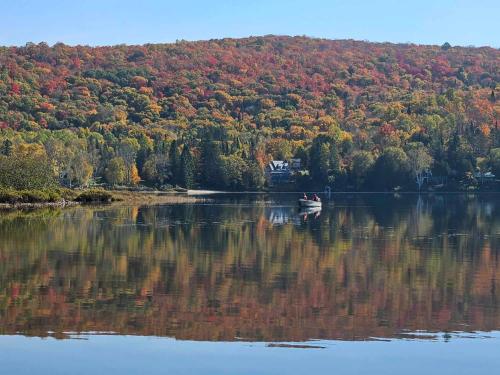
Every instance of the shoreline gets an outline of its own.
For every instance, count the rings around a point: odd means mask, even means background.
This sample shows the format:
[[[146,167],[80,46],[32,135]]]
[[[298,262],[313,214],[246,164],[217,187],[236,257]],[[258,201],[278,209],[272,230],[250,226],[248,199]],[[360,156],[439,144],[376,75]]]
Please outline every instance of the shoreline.
[[[127,204],[153,204],[151,205],[164,204],[189,203],[196,203],[205,200],[205,198],[198,198],[195,196],[190,196],[187,192],[165,191],[133,191],[111,190],[109,191],[113,196],[113,202],[107,203],[108,205]],[[96,203],[100,205],[97,201]]]
[[[72,207],[76,206],[81,205],[81,202],[64,200],[60,200],[62,201],[51,202],[21,203],[0,203],[0,210],[5,210],[20,209],[18,210],[27,209],[51,208],[61,208]]]
[[[235,191],[195,190],[188,190],[184,192],[172,191],[137,191],[112,190],[106,191],[113,195],[113,202],[82,202],[74,200],[67,200],[63,199],[55,202],[34,202],[0,203],[0,211],[9,210],[26,210],[46,208],[65,208],[79,206],[107,206],[130,205],[159,205],[164,204],[205,203],[211,200],[209,196],[231,194],[238,195],[249,194],[253,195],[264,194],[302,194],[302,191]],[[422,192],[414,191],[382,192],[384,191],[362,191],[358,192],[342,191],[331,192],[331,196],[338,195],[367,195],[371,194],[382,195],[449,195],[472,194],[476,195],[489,194],[500,194],[500,191],[442,191],[438,192],[426,191]],[[309,194],[314,193],[323,195],[328,193],[321,191],[305,191]]]
[[[62,199],[55,201],[23,202],[11,202],[13,203],[4,202],[0,203],[0,211],[17,210],[27,210],[47,208],[66,208],[78,206],[106,206],[129,205],[147,205],[170,204],[193,203],[206,201],[206,198],[189,196],[185,193],[173,192],[132,191],[111,190],[106,192],[112,194],[112,199],[108,201],[93,200],[87,201],[80,201],[76,199]]]

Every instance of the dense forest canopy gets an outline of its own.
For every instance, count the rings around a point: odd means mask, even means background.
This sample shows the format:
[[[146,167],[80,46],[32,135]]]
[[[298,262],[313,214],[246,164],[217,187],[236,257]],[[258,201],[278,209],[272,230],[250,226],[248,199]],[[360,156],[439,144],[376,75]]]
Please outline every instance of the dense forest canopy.
[[[153,186],[179,185],[231,189],[262,189],[265,184],[263,169],[270,159],[300,158],[308,172],[296,179],[298,185],[323,187],[327,184],[344,189],[391,189],[397,186],[416,187],[414,180],[429,169],[436,176],[445,176],[449,184],[472,183],[478,173],[490,172],[500,176],[500,106],[497,98],[500,79],[500,50],[486,47],[479,48],[379,43],[294,37],[258,37],[136,46],[97,47],[37,44],[0,48],[0,173],[10,170],[11,163],[40,164],[39,170],[48,170],[63,183],[71,186],[86,185],[91,181],[100,181],[115,185],[144,183]]]

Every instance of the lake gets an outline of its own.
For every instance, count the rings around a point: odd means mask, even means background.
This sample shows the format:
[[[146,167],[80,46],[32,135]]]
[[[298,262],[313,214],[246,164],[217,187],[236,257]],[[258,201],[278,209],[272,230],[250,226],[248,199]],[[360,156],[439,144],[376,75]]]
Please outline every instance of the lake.
[[[326,373],[359,374],[390,373],[491,374],[500,367],[500,194],[441,194],[430,195],[400,194],[335,194],[324,201],[322,211],[299,211],[294,194],[224,194],[202,197],[199,202],[151,206],[74,207],[62,210],[0,211],[0,361],[2,374],[146,374],[281,374]]]

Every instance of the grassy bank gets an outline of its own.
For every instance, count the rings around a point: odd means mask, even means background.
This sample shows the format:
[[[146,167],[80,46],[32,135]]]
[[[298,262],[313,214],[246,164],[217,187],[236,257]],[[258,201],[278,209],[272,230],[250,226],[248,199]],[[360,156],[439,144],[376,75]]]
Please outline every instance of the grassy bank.
[[[68,193],[58,189],[49,189],[39,190],[35,189],[29,190],[1,189],[0,190],[0,203],[9,204],[37,203],[53,203],[64,200],[72,200]]]
[[[79,191],[68,189],[57,188],[47,189],[40,189],[18,190],[10,188],[0,188],[0,205],[9,207],[10,206],[63,206],[72,204],[96,202],[97,203],[107,203],[113,201],[113,195],[103,190],[93,190]]]
[[[173,192],[134,191],[118,190],[111,191],[100,189],[79,190],[58,188],[46,189],[17,190],[6,188],[0,188],[0,208],[29,208],[52,207],[61,207],[80,204],[111,204],[109,203],[132,205],[157,204],[193,203],[207,200],[207,198],[189,196],[185,193]]]
[[[108,191],[96,189],[87,190],[80,193],[75,197],[75,201],[82,203],[110,203],[115,200],[117,200],[112,193],[108,192]]]
[[[188,203],[195,203],[207,201],[207,198],[189,196],[185,193],[176,192],[174,191],[170,192],[130,191],[118,190],[120,191],[112,191],[113,199],[124,204],[165,204]]]

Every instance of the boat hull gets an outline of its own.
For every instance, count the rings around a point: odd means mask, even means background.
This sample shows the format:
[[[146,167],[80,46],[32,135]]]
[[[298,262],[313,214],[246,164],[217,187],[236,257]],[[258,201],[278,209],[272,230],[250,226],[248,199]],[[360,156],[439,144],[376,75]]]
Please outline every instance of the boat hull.
[[[300,207],[307,207],[316,208],[321,207],[321,201],[315,201],[311,200],[299,199],[299,201],[298,202]]]

